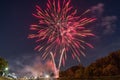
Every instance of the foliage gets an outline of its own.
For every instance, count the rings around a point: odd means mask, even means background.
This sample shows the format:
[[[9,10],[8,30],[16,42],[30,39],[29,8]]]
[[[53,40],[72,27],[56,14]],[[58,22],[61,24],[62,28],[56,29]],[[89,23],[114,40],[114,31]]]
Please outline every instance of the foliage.
[[[0,80],[12,80],[4,77],[0,77]]]
[[[75,66],[63,72],[61,73],[63,74],[59,74],[63,77],[66,77],[64,76],[70,77],[72,76],[74,78],[97,78],[101,76],[113,76],[120,75],[120,50],[118,50],[118,51],[110,53],[108,56],[102,58],[97,60],[93,63],[92,62],[89,66],[85,67],[81,66],[83,65]]]
[[[0,75],[2,75],[2,74],[5,70],[6,67],[8,67],[8,63],[5,59],[0,57]]]

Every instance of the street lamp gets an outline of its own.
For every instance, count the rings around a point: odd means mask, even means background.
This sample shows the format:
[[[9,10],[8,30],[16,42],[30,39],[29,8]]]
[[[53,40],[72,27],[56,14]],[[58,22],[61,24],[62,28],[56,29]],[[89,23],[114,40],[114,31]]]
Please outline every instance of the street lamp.
[[[46,73],[45,78],[49,78],[51,77],[47,74]]]
[[[6,66],[5,71],[8,71],[9,68],[7,67]]]

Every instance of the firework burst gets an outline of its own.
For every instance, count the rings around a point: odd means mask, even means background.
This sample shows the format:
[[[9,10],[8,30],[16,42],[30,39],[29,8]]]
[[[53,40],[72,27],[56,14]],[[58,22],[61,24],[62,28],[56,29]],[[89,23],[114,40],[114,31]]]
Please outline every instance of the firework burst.
[[[35,33],[29,35],[28,38],[36,38],[36,42],[40,43],[38,44],[40,45],[36,46],[35,50],[42,51],[43,51],[42,56],[43,59],[47,59],[45,58],[51,53],[49,52],[53,52],[54,56],[58,54],[58,53],[64,57],[61,57],[63,63],[64,65],[66,58],[67,60],[67,55],[70,55],[70,53],[72,57],[77,59],[79,62],[80,60],[79,58],[81,53],[84,57],[85,55],[83,50],[85,49],[85,45],[89,46],[89,47],[93,48],[93,46],[85,41],[84,42],[84,38],[88,37],[89,36],[94,36],[94,34],[90,31],[92,30],[86,29],[85,25],[94,21],[96,19],[94,18],[81,18],[83,17],[80,17],[90,11],[88,10],[83,13],[83,14],[78,16],[77,14],[77,10],[70,6],[71,1],[69,0],[62,0],[64,1],[58,0],[48,0],[46,9],[43,10],[42,8],[37,5],[36,8],[37,13],[32,15],[36,16],[35,17],[39,19],[39,22],[40,23],[31,25],[30,30],[34,31]]]

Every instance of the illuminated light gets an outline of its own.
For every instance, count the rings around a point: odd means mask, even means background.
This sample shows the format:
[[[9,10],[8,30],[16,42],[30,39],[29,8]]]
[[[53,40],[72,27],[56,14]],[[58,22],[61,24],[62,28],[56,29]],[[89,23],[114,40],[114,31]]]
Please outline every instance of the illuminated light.
[[[7,67],[6,66],[5,71],[8,71],[10,69]]]
[[[51,77],[47,74],[46,73],[45,78],[49,78]]]

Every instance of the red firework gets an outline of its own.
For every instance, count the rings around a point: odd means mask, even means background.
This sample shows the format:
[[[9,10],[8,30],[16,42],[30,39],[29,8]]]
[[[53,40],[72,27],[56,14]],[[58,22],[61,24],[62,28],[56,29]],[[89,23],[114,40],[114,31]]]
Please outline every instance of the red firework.
[[[39,23],[34,25],[35,24],[31,25],[30,30],[36,31],[35,32],[34,34],[30,34],[28,38],[35,38],[37,39],[36,42],[40,43],[35,49],[35,50],[42,51],[44,50],[44,54],[43,52],[42,57],[45,59],[51,51],[55,54],[53,55],[58,55],[55,53],[61,53],[64,48],[64,57],[62,58],[63,62],[67,57],[68,51],[70,52],[72,57],[78,59],[78,61],[81,53],[84,57],[85,55],[83,51],[85,48],[85,44],[90,47],[93,48],[93,46],[85,41],[83,39],[88,36],[94,36],[94,34],[90,31],[92,30],[86,29],[85,25],[94,21],[96,19],[94,18],[81,18],[81,16],[89,11],[90,10],[85,11],[82,15],[77,16],[77,10],[70,6],[70,0],[64,0],[60,2],[60,0],[56,1],[57,0],[48,0],[47,4],[47,8],[43,10],[43,9],[40,8],[42,7],[36,6],[36,9],[37,13],[32,15],[36,16],[35,17],[39,19]]]

